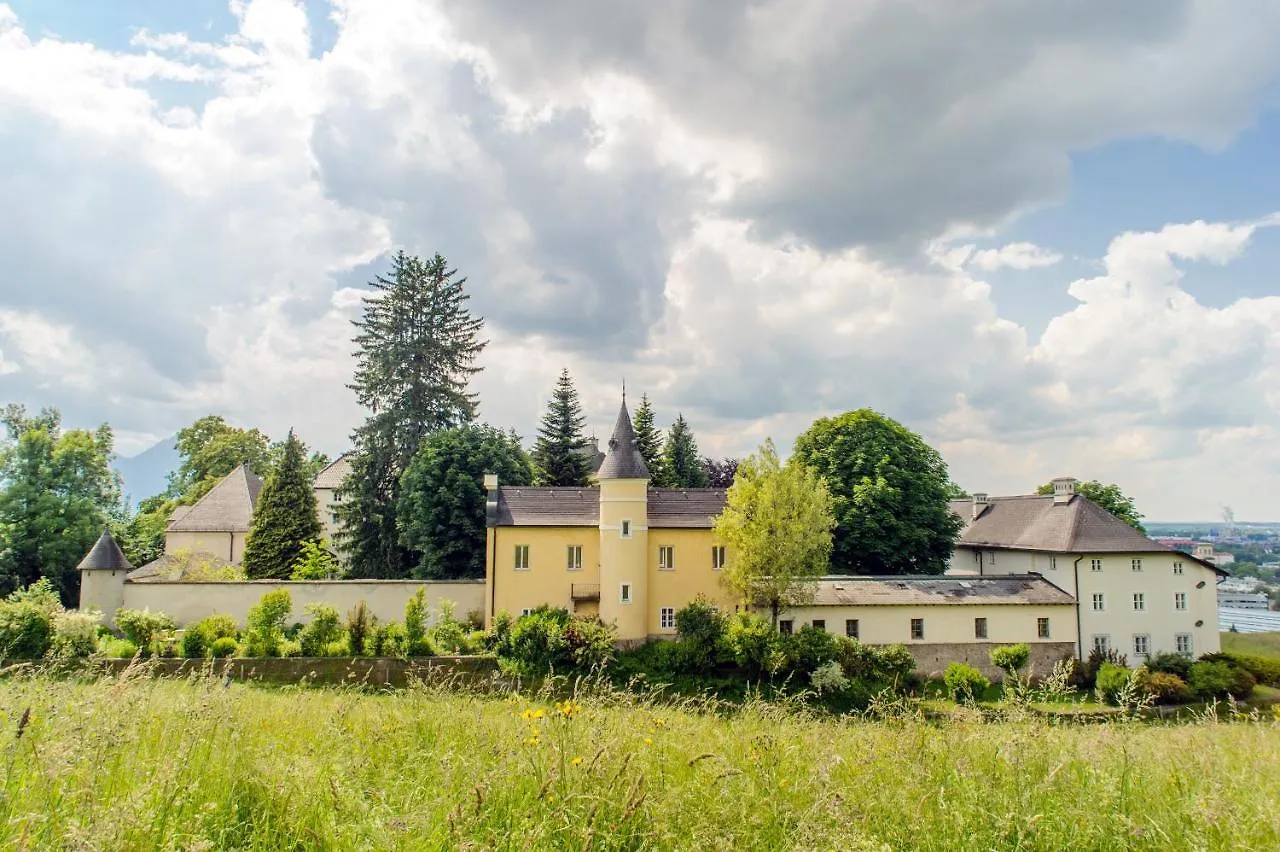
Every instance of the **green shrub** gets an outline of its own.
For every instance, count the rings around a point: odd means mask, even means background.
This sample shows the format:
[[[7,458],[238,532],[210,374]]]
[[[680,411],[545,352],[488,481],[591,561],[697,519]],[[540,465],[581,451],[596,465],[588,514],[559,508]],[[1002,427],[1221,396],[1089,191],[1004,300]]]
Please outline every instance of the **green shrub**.
[[[118,639],[112,638],[104,642],[101,649],[103,654],[108,658],[129,659],[133,658],[138,652],[138,645],[127,639]]]
[[[1113,649],[1103,651],[1094,646],[1084,662],[1074,667],[1071,681],[1072,685],[1083,691],[1095,689],[1097,673],[1103,663],[1110,663],[1117,666],[1127,668],[1127,657]]]
[[[354,656],[365,656],[373,619],[365,602],[361,600],[347,613],[346,622],[346,631],[350,653]]]
[[[564,638],[572,666],[581,671],[589,671],[606,666],[614,657],[616,646],[616,636],[613,627],[605,625],[595,618],[570,618],[564,628]]]
[[[410,656],[425,656],[420,651],[426,647],[426,623],[427,607],[425,599],[425,588],[419,588],[406,604],[404,626],[406,647]]]
[[[264,594],[259,603],[250,608],[246,617],[245,644],[245,656],[275,657],[279,655],[282,644],[285,640],[285,629],[287,620],[292,610],[291,596],[286,589],[277,589]]]
[[[726,644],[736,663],[751,677],[771,675],[781,670],[786,665],[786,656],[781,645],[781,637],[768,621],[749,613],[741,612],[730,619],[726,635]]]
[[[398,622],[387,622],[374,625],[370,638],[370,653],[376,657],[401,657],[405,656],[406,641],[404,625]]]
[[[329,604],[321,603],[312,603],[305,606],[305,611],[311,615],[311,621],[305,625],[298,635],[302,656],[323,656],[326,647],[340,639],[342,635],[339,609]]]
[[[817,667],[810,676],[810,683],[816,693],[820,695],[845,692],[849,687],[850,682],[838,662],[831,660]]]
[[[822,665],[837,660],[838,650],[835,636],[823,629],[805,625],[793,634],[782,638],[782,648],[786,658],[786,666],[788,670],[806,679]]]
[[[1229,653],[1223,653],[1214,655],[1206,655],[1203,659],[1212,661],[1217,660],[1224,661],[1243,669],[1251,674],[1259,684],[1271,687],[1280,687],[1280,659],[1270,658],[1252,655]]]
[[[441,653],[448,654],[456,654],[464,652],[466,644],[466,631],[462,624],[455,620],[452,613],[452,604],[447,607],[442,606],[442,611],[439,620],[428,632],[431,645]]]
[[[517,620],[511,630],[508,642],[499,647],[499,654],[527,673],[562,672],[576,670],[583,671],[606,665],[613,658],[615,639],[614,630],[595,619],[572,618],[566,610],[544,606]]]
[[[1207,700],[1229,696],[1236,699],[1246,699],[1252,692],[1257,680],[1249,672],[1225,660],[1206,661],[1202,660],[1191,665],[1187,683],[1193,698]]]
[[[1190,668],[1194,661],[1188,655],[1168,652],[1161,652],[1149,657],[1144,666],[1152,673],[1161,673],[1174,675],[1184,682],[1189,676]]]
[[[122,608],[117,611],[115,617],[116,625],[126,637],[146,654],[157,650],[154,646],[159,642],[164,634],[175,629],[176,625],[173,619],[164,613],[152,612],[148,609],[138,610]]]
[[[992,665],[1002,670],[1011,676],[1016,676],[1017,672],[1027,665],[1030,657],[1030,648],[1025,642],[1012,645],[998,647],[991,650],[989,657]]]
[[[0,604],[0,657],[27,659],[37,659],[44,656],[52,646],[54,635],[54,627],[51,613],[30,602],[15,602],[11,600]]]
[[[284,658],[295,657],[302,657],[302,649],[299,641],[292,639],[285,639],[280,643],[278,651],[280,657]]]
[[[44,613],[51,618],[54,614],[63,610],[58,592],[48,577],[43,577],[24,588],[15,590],[6,598],[7,602],[17,604],[29,604]]]
[[[1190,690],[1186,682],[1177,675],[1166,671],[1155,671],[1145,667],[1137,671],[1135,677],[1138,685],[1146,694],[1150,695],[1156,704],[1167,705],[1182,704],[1190,700]]]
[[[690,603],[675,613],[677,634],[683,640],[682,665],[688,671],[708,671],[719,661],[724,649],[726,629],[726,617],[703,596],[699,595]]]
[[[209,656],[212,644],[221,638],[230,638],[234,641],[238,632],[237,622],[231,616],[224,614],[213,614],[193,624],[187,626],[183,634],[181,643],[182,655],[189,658],[201,658]]]
[[[189,625],[182,633],[180,644],[183,658],[198,659],[204,658],[207,654],[209,644],[206,635],[195,625]]]
[[[964,703],[971,703],[977,700],[990,685],[990,681],[975,667],[964,663],[952,662],[944,672],[944,682],[949,694],[953,700]]]
[[[97,650],[97,630],[100,625],[102,614],[95,610],[83,612],[72,610],[62,610],[54,614],[53,619],[54,634],[49,653],[59,657],[87,657]]]
[[[209,656],[220,659],[232,656],[236,653],[238,646],[237,640],[233,637],[224,636],[213,641],[209,647]]]
[[[1099,667],[1096,677],[1096,688],[1107,703],[1115,703],[1120,692],[1128,683],[1133,673],[1128,669],[1110,662],[1103,662]]]

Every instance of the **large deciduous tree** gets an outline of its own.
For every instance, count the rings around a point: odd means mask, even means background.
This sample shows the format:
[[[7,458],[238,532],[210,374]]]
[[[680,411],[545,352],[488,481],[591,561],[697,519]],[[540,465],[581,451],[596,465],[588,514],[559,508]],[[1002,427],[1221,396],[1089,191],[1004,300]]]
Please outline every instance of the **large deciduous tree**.
[[[242,463],[259,475],[266,476],[270,467],[270,443],[268,437],[257,428],[243,429],[230,425],[219,415],[207,415],[177,432],[176,447],[181,458],[179,469],[170,475],[168,497],[180,499],[200,496]]]
[[[649,472],[652,481],[659,482],[662,454],[662,436],[655,424],[655,414],[647,394],[642,394],[641,402],[632,416],[633,430],[635,434],[637,447]]]
[[[584,433],[586,419],[582,412],[577,392],[567,368],[562,371],[540,424],[532,456],[538,484],[545,486],[587,486],[591,473],[591,459],[582,451],[587,444]]]
[[[266,478],[256,503],[242,561],[245,572],[250,579],[288,579],[292,576],[294,565],[303,555],[307,544],[320,542],[322,530],[312,489],[312,480],[308,475],[303,446],[291,429],[284,444],[280,462]]]
[[[707,471],[704,467],[691,429],[682,414],[678,414],[668,433],[662,452],[661,473],[659,484],[664,487],[679,488],[692,488],[707,487],[708,483]]]
[[[483,478],[486,473],[496,474],[500,482],[507,485],[529,485],[533,480],[533,467],[516,434],[485,425],[469,425],[430,434],[423,442],[415,458],[402,477],[397,513],[404,545],[422,554],[414,575],[424,579],[482,578],[484,574],[486,518]]]
[[[405,578],[420,561],[420,555],[403,546],[395,516],[401,479],[426,435],[472,422],[478,398],[468,390],[471,378],[481,370],[474,364],[488,342],[480,339],[484,320],[469,313],[465,281],[438,253],[427,262],[400,251],[393,257],[390,277],[379,276],[369,285],[377,292],[364,300],[364,313],[356,324],[357,365],[351,386],[360,404],[371,412],[363,425],[354,432],[351,476],[339,491],[344,498],[338,509],[340,548],[350,557],[350,576],[376,578]]]
[[[726,507],[714,521],[714,535],[732,551],[720,577],[725,585],[744,596],[750,606],[768,606],[774,627],[781,609],[811,600],[814,589],[812,580],[826,572],[832,547],[832,531],[836,524],[831,496],[819,475],[794,460],[783,466],[770,439],[754,454],[740,461],[735,481],[728,491]]]
[[[113,433],[105,424],[94,430],[62,430],[60,413],[48,408],[32,418],[21,405],[9,405],[0,416],[7,438],[0,446],[0,596],[47,577],[57,589],[65,606],[77,605],[80,579],[75,568],[98,538],[112,513],[118,511],[120,499],[120,478],[112,469]]]
[[[831,566],[834,573],[869,574],[938,574],[944,572],[963,522],[948,509],[949,483],[947,468],[940,455],[916,434],[890,418],[869,409],[860,409],[832,418],[821,418],[795,440],[793,459],[809,467],[824,479],[832,495],[837,525],[834,536]]]
[[[1144,516],[1138,511],[1132,498],[1125,494],[1117,484],[1103,484],[1098,479],[1076,484],[1075,492],[1081,495],[1132,527],[1145,534],[1145,528],[1141,522]],[[1055,492],[1051,482],[1039,486],[1036,493],[1042,495],[1051,495]]]

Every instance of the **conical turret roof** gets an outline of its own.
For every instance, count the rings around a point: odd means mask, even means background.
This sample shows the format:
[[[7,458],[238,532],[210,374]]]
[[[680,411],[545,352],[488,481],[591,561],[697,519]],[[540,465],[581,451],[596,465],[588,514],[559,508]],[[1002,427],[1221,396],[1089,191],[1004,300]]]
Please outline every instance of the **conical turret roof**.
[[[81,571],[90,570],[118,570],[131,571],[133,567],[107,529],[102,534],[88,553],[78,565],[77,570]]]
[[[597,474],[597,479],[649,479],[649,471],[639,450],[631,419],[625,401],[624,395],[613,433],[608,443],[608,450]]]

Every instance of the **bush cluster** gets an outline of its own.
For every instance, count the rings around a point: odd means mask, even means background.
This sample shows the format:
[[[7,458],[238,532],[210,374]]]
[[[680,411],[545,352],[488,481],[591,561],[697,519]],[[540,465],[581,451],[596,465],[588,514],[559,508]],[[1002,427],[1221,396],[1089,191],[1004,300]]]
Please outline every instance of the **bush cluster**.
[[[587,672],[602,669],[613,659],[616,633],[598,620],[571,616],[564,608],[553,608],[544,605],[513,622],[506,618],[496,625],[494,649],[498,655],[522,673],[535,675],[550,673]]]
[[[944,673],[944,680],[948,693],[953,700],[962,703],[973,703],[982,696],[986,689],[990,686],[990,682],[976,667],[963,663],[954,662],[949,664]]]

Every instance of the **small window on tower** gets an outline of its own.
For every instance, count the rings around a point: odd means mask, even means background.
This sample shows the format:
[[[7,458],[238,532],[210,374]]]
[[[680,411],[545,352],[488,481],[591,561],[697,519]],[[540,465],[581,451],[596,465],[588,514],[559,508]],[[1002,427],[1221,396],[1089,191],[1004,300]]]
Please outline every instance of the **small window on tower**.
[[[624,539],[628,539],[632,537],[631,528],[631,521],[628,519],[622,519],[620,526],[620,537]]]

